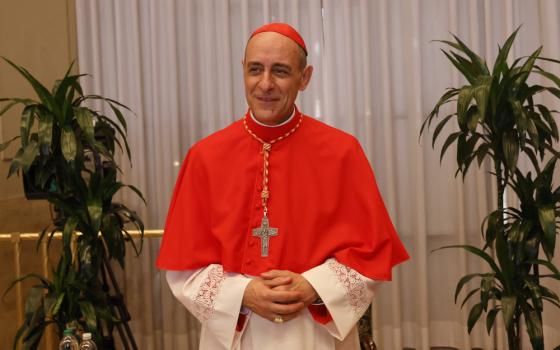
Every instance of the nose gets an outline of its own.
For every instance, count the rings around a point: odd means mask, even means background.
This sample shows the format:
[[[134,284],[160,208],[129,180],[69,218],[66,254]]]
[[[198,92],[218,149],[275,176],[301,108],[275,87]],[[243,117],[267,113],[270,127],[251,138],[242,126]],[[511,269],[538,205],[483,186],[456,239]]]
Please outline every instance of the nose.
[[[270,73],[265,71],[262,75],[260,80],[259,81],[259,86],[261,90],[266,91],[270,91],[273,87],[273,78]]]

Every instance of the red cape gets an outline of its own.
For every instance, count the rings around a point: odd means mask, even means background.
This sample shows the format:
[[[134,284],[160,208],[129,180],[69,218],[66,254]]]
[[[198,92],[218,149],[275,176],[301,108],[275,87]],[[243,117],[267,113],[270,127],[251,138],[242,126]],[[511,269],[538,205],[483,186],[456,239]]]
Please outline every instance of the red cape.
[[[270,155],[269,180],[269,212],[270,226],[279,229],[278,236],[270,237],[269,257],[261,257],[260,238],[252,236],[252,229],[260,226],[263,212],[260,203],[263,161],[262,145],[247,133],[240,120],[200,141],[190,149],[181,169],[170,206],[157,264],[159,268],[169,270],[185,270],[201,268],[213,263],[222,264],[225,271],[254,275],[273,269],[281,269],[301,273],[323,263],[327,259],[332,257],[370,278],[378,280],[391,280],[391,267],[409,258],[391,222],[378,190],[372,170],[357,140],[352,136],[309,117],[301,115],[296,108],[296,114],[287,124],[273,128],[261,126],[248,117],[247,122],[252,131],[267,142],[289,131],[301,117],[303,121],[295,133],[273,145]]]

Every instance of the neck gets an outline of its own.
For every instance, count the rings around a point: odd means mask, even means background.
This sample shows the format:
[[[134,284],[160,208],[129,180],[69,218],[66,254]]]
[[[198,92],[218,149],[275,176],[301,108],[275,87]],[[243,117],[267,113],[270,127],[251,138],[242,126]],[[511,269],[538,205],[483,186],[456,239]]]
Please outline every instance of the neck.
[[[290,120],[294,117],[295,113],[295,106],[294,108],[290,114],[286,117],[281,119],[282,120],[274,124],[268,124],[258,120],[251,111],[250,114],[251,118],[258,124],[262,126],[269,127],[278,127],[286,124],[290,122]]]

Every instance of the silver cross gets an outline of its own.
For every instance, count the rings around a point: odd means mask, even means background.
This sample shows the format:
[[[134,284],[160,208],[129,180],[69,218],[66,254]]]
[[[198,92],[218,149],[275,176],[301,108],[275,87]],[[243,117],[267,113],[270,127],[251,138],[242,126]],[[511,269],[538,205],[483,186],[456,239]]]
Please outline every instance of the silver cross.
[[[278,229],[269,227],[269,220],[266,215],[262,217],[261,227],[252,230],[253,236],[260,237],[261,239],[261,256],[264,257],[268,256],[269,246],[269,238],[273,236],[278,236]]]

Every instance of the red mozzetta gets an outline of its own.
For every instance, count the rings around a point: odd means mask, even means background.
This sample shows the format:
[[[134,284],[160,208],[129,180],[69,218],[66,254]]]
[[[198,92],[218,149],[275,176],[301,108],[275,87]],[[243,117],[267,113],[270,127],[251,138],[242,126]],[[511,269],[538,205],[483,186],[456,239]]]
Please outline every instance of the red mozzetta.
[[[167,270],[187,270],[201,268],[214,263],[222,265],[225,271],[257,276],[261,273],[273,269],[281,269],[301,273],[321,264],[330,257],[370,278],[378,280],[391,280],[391,267],[408,258],[391,222],[379,193],[372,170],[357,140],[352,136],[302,114],[296,109],[295,114],[288,123],[275,127],[268,127],[257,124],[250,116],[246,117],[249,128],[264,141],[269,141],[289,132],[302,117],[302,123],[292,135],[272,145],[270,153],[268,215],[271,227],[278,228],[278,235],[270,237],[269,256],[261,257],[261,238],[253,236],[252,230],[260,226],[263,213],[261,202],[263,159],[261,143],[247,133],[242,119],[196,143],[190,150],[182,166],[170,206],[157,266]]]

